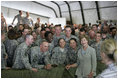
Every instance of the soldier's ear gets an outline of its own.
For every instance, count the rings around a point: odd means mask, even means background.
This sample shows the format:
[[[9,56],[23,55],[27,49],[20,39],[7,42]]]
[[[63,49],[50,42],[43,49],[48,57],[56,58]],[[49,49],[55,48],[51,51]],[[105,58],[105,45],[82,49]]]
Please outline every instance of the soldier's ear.
[[[40,44],[40,47],[42,47],[42,44]]]

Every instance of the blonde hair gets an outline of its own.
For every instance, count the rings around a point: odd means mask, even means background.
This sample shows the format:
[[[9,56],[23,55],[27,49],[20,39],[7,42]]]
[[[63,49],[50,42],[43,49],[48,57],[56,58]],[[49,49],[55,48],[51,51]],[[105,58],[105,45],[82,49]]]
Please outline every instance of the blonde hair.
[[[110,59],[114,60],[115,63],[117,63],[117,44],[115,40],[111,39],[108,39],[104,41],[101,46],[101,52],[106,54]]]

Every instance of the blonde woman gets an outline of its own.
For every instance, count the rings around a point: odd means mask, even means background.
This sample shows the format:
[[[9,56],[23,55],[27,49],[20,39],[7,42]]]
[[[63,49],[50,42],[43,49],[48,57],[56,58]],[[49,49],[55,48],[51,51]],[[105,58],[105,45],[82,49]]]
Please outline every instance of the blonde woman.
[[[116,66],[117,58],[117,45],[116,41],[112,39],[107,39],[109,40],[106,40],[102,43],[101,48],[101,54],[102,60],[105,65],[107,65],[107,69],[105,69],[102,73],[97,76],[99,78],[117,78],[117,64]]]

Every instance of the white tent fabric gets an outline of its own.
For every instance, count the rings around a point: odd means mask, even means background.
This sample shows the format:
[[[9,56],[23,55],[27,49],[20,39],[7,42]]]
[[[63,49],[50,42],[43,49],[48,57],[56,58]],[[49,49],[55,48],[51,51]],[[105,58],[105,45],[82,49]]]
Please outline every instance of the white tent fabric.
[[[50,1],[34,1],[36,2],[30,1],[2,1],[1,4],[2,8],[1,12],[2,11],[6,17],[12,18],[19,12],[12,12],[11,14],[7,13],[6,14],[5,7],[8,8],[19,10],[28,11],[28,12],[36,14],[40,16],[40,15],[45,16],[50,18],[46,18],[48,19],[54,17],[52,18],[56,18],[56,16],[53,10],[51,9],[52,7],[55,11],[56,13],[58,18],[60,18],[60,14],[59,9],[57,5]],[[98,1],[98,3],[100,15],[101,20],[117,20],[117,1]],[[85,22],[85,23],[89,24],[87,23],[92,23],[92,24],[96,23],[97,19],[98,21],[98,17],[95,1],[81,1],[83,9],[84,16]],[[81,10],[80,6],[79,1],[67,1],[68,5],[69,4],[72,17],[73,24],[83,24],[82,13],[81,15]],[[65,17],[67,21],[70,21],[70,18],[69,9],[67,5],[64,1],[53,1],[56,2],[58,4],[61,10],[62,16],[64,19]],[[41,4],[51,7],[51,8],[50,8],[40,5]],[[9,16],[6,15],[10,14],[9,15]],[[12,17],[8,17],[11,16],[12,16]],[[49,21],[44,21],[47,22]],[[38,2],[39,4],[37,4]],[[34,19],[36,19],[35,17]]]

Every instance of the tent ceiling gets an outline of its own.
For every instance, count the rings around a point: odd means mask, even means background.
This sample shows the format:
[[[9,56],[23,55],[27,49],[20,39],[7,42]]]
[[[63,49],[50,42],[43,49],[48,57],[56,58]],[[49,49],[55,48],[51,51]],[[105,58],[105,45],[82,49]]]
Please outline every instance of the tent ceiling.
[[[31,7],[32,4],[32,10],[34,13],[39,14],[45,16],[43,15],[50,17],[62,17],[69,18],[69,16],[71,21],[71,19],[74,15],[73,14],[74,12],[78,12],[81,13],[81,14],[83,21],[84,24],[84,17],[86,14],[86,12],[94,10],[96,13],[97,18],[99,21],[100,14],[101,14],[99,10],[101,10],[107,8],[117,8],[117,1],[30,1],[28,2],[18,2],[20,3],[24,5],[25,5],[28,3],[28,4],[26,9],[26,5],[25,8],[26,10],[30,10],[30,8],[27,7],[30,7]],[[3,2],[3,4],[2,2],[3,6],[7,6],[7,7],[11,6],[9,7],[14,8],[12,7],[16,8],[13,6],[15,2]],[[21,5],[16,2],[18,5],[18,6]],[[37,9],[40,7],[40,10]],[[8,3],[9,5],[9,6],[7,5]],[[22,5],[21,7],[23,8]],[[17,6],[16,4],[15,6]],[[72,13],[72,17],[71,15]],[[44,12],[41,12],[42,11]],[[44,14],[41,14],[42,13]]]

